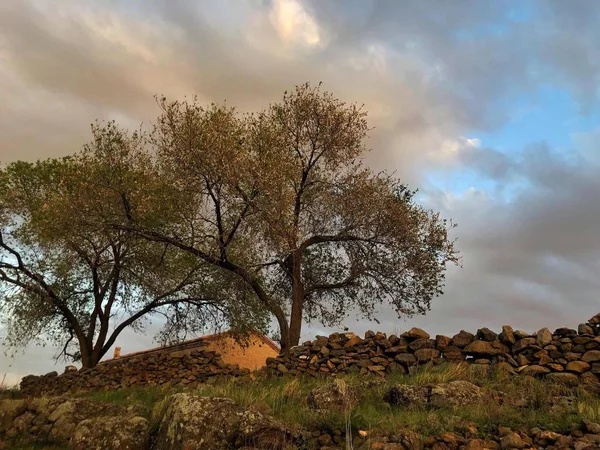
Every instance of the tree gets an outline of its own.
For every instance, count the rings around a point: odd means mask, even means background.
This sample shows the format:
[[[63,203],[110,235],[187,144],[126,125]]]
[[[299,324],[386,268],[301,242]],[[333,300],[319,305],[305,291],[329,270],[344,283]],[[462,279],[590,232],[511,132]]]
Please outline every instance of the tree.
[[[299,342],[303,320],[318,320],[327,325],[337,324],[353,307],[371,319],[379,303],[390,303],[399,315],[412,315],[428,311],[432,299],[443,292],[446,264],[459,262],[458,253],[447,233],[452,224],[416,204],[413,192],[388,173],[376,173],[362,165],[368,129],[365,112],[356,105],[348,105],[306,83],[284,94],[282,101],[257,114],[241,115],[226,105],[201,106],[196,99],[180,102],[157,99],[162,112],[155,125],[147,152],[154,157],[158,176],[165,186],[154,202],[172,205],[171,221],[160,222],[149,204],[138,205],[131,199],[123,198],[125,215],[118,227],[153,241],[169,244],[224,272],[233,274],[252,290],[265,309],[277,319],[283,352]]]
[[[93,126],[94,139],[83,151],[70,157],[29,163],[21,162],[13,163],[0,172],[0,310],[8,328],[7,343],[18,348],[37,338],[63,346],[62,355],[82,363],[83,367],[94,367],[128,326],[140,331],[148,319],[158,314],[166,316],[166,324],[160,335],[162,342],[177,341],[190,332],[197,333],[209,326],[228,324],[238,330],[250,327],[264,327],[267,317],[257,306],[253,296],[237,277],[206,264],[188,253],[106,225],[121,213],[125,195],[140,204],[152,193],[151,162],[139,148],[146,138],[138,133],[127,135],[111,123],[104,127]],[[154,213],[163,215],[168,209],[155,208]],[[161,223],[169,223],[168,218],[161,218]]]

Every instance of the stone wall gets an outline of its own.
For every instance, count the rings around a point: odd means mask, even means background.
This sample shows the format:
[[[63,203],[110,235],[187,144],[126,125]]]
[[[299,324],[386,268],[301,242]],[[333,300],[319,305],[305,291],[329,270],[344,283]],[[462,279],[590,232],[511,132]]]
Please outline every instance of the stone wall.
[[[433,338],[423,330],[414,328],[398,336],[368,331],[363,338],[352,334],[335,333],[327,337],[320,336],[292,349],[289,355],[268,358],[262,372],[265,376],[298,375],[320,376],[346,372],[383,375],[394,373],[408,373],[411,368],[430,362],[467,361],[476,364],[501,364],[508,372],[540,377],[547,376],[572,384],[600,382],[600,313],[576,329],[560,328],[552,332],[545,328],[531,334],[504,326],[499,334],[484,327],[473,334],[463,330],[452,337],[438,335]],[[221,376],[246,376],[250,371],[233,364],[227,364],[217,352],[205,348],[191,351],[163,351],[103,362],[93,369],[72,371],[59,375],[55,372],[41,376],[30,375],[22,379],[21,390],[26,396],[38,396],[43,394],[60,395],[73,392],[95,390],[111,390],[139,385],[183,385],[192,387],[212,377]]]
[[[20,385],[21,392],[27,396],[54,395],[95,390],[114,390],[139,385],[184,385],[192,387],[212,377],[219,376],[243,376],[249,373],[249,369],[241,369],[235,364],[228,364],[223,361],[220,355],[213,351],[202,349],[188,351],[165,351],[139,355],[129,358],[111,360],[103,362],[92,369],[84,369],[77,371],[68,371],[60,375],[55,372],[40,376],[30,375],[23,378]]]
[[[393,373],[407,373],[411,367],[430,362],[453,361],[467,361],[477,364],[501,363],[509,372],[535,376],[549,376],[568,383],[597,382],[600,374],[600,313],[576,329],[559,328],[553,334],[546,328],[531,334],[504,326],[499,334],[484,327],[473,334],[464,330],[452,337],[439,335],[433,338],[423,330],[414,328],[398,336],[368,331],[363,338],[355,335],[335,333],[327,337],[321,336],[292,349],[290,355],[267,359],[266,373],[270,375],[306,375],[315,376],[344,372],[373,373],[381,375]]]

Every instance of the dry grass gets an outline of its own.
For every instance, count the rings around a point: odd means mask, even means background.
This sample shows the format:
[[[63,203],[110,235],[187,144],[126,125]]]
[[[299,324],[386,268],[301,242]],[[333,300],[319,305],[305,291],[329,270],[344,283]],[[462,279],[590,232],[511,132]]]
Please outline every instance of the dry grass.
[[[511,376],[488,367],[465,364],[448,364],[443,365],[421,367],[409,376],[399,375],[384,379],[373,377],[368,378],[377,381],[359,389],[363,399],[352,409],[344,411],[320,411],[311,409],[307,403],[308,394],[313,389],[332,380],[308,378],[282,378],[260,379],[254,381],[239,379],[204,385],[193,392],[203,396],[228,397],[243,406],[252,406],[264,413],[270,414],[286,423],[324,432],[367,430],[371,433],[390,433],[406,427],[427,435],[436,434],[446,431],[464,431],[468,426],[476,425],[479,437],[486,437],[496,432],[498,425],[506,426],[516,429],[543,428],[565,433],[572,425],[581,423],[582,418],[600,422],[600,399],[582,389],[574,389],[550,382],[517,376]],[[480,404],[466,408],[449,408],[433,409],[424,405],[408,408],[393,408],[382,400],[386,391],[394,384],[411,384],[420,385],[444,383],[456,380],[469,381],[491,392],[501,391],[506,400],[504,405],[489,399]],[[169,393],[150,388],[87,395],[100,400],[109,401],[121,404],[142,403],[148,411]],[[549,406],[553,398],[569,396],[573,398],[575,406],[572,411],[554,411]],[[357,386],[367,378],[357,375],[345,375],[340,377],[349,387]],[[508,401],[518,402],[524,399],[528,403],[518,407]]]

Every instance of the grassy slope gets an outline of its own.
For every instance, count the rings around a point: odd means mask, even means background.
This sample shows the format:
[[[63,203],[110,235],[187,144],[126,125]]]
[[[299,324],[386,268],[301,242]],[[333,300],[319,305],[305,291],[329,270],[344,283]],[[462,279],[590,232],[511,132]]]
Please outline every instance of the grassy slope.
[[[596,422],[600,421],[600,400],[598,396],[587,392],[580,388],[570,388],[547,381],[507,375],[493,370],[486,373],[487,367],[455,364],[421,368],[411,376],[395,376],[383,379],[369,387],[360,387],[365,398],[349,413],[316,411],[309,408],[306,399],[310,390],[328,381],[324,379],[293,378],[259,379],[253,382],[237,380],[225,381],[203,386],[193,392],[205,396],[230,397],[243,406],[254,406],[260,411],[270,414],[286,423],[299,425],[310,430],[330,431],[343,430],[349,425],[354,431],[363,430],[373,433],[392,433],[396,430],[408,427],[427,436],[447,431],[461,431],[475,425],[478,437],[485,437],[493,433],[499,425],[519,429],[529,429],[535,427],[566,433],[569,427],[586,419]],[[492,401],[483,402],[479,405],[462,408],[432,409],[424,407],[408,408],[392,408],[382,400],[384,394],[393,384],[423,384],[449,382],[454,380],[467,380],[487,389],[501,391],[514,399],[529,399],[529,407],[520,407],[496,404]],[[154,406],[171,391],[164,391],[154,388],[138,388],[113,392],[84,394],[86,397],[126,406],[136,404],[141,414],[151,417]],[[550,398],[559,395],[576,397],[576,408],[571,412],[551,411],[548,405]],[[350,385],[357,385],[366,378],[355,375],[341,377]]]

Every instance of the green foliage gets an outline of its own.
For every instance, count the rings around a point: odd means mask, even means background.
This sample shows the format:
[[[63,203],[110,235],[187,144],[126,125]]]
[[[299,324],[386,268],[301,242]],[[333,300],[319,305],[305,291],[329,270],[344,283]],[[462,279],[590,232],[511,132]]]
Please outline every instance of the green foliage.
[[[264,328],[267,318],[242,283],[229,273],[218,271],[189,254],[166,244],[149,240],[114,226],[124,208],[129,211],[129,200],[134,198],[137,209],[154,202],[147,219],[152,220],[154,214],[164,216],[168,211],[153,200],[159,197],[151,160],[140,148],[145,138],[139,133],[128,134],[112,123],[103,127],[93,126],[94,140],[75,156],[32,163],[15,162],[0,172],[0,312],[9,332],[5,344],[18,349],[33,340],[63,345],[62,355],[90,367],[95,365],[114,343],[119,334],[129,326],[141,332],[150,317],[161,315],[168,319],[158,338],[164,342],[178,341],[189,334],[197,335],[215,327],[231,326],[237,329]]]

